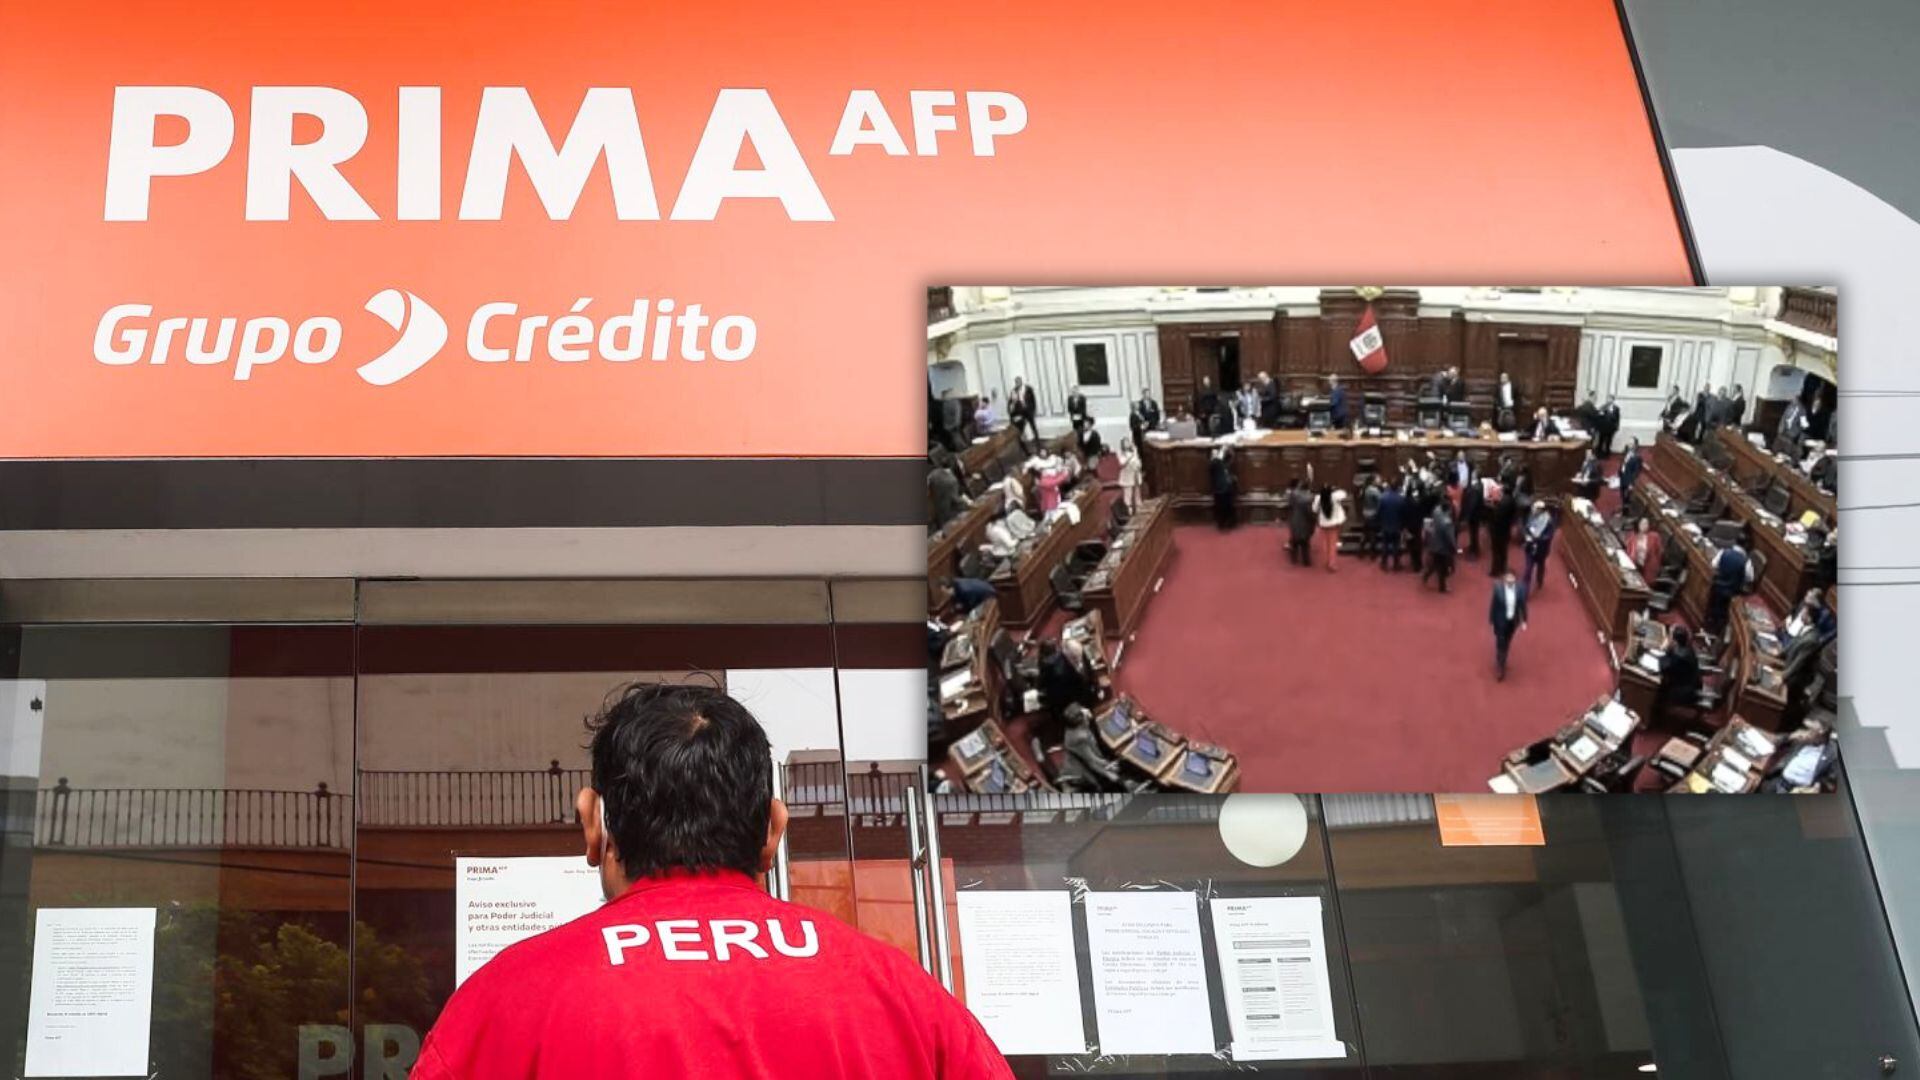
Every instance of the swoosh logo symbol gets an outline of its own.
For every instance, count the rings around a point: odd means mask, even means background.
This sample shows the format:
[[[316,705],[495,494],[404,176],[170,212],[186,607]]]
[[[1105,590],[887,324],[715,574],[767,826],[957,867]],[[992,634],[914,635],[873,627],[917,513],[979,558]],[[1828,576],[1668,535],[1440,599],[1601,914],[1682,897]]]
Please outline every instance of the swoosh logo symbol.
[[[447,323],[433,307],[411,292],[388,288],[374,295],[364,307],[401,334],[387,350],[358,368],[358,373],[365,381],[377,386],[386,386],[397,382],[418,370],[434,357],[446,343],[448,332]]]

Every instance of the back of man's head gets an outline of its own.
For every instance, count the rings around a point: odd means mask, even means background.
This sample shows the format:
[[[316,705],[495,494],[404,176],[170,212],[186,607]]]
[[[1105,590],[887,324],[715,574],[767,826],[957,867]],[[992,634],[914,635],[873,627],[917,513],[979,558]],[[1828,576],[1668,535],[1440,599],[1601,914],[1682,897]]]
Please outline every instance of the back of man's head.
[[[762,727],[742,705],[714,686],[652,683],[627,686],[590,722],[592,785],[602,798],[611,845],[629,881],[676,869],[693,871],[734,870],[751,875],[758,873],[769,830],[772,761],[769,742]]]

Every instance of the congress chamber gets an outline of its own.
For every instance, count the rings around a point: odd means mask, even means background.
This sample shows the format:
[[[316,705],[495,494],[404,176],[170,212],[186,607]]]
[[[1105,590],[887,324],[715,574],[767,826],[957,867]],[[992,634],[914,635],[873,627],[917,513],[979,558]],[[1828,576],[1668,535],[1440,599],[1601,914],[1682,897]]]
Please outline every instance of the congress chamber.
[[[944,789],[991,793],[1056,790],[1807,791],[1833,784],[1837,616],[1832,595],[1837,519],[1833,357],[1784,336],[1784,291],[1699,290],[1702,316],[1750,315],[1754,327],[1730,340],[1645,352],[1646,328],[1615,336],[1591,310],[1576,324],[1434,303],[1446,290],[1313,289],[1311,312],[1280,303],[1265,322],[1227,321],[1216,295],[1191,294],[1205,308],[1101,337],[1083,315],[1051,344],[1007,338],[1004,313],[971,356],[1000,365],[961,396],[931,373],[958,351],[951,339],[929,340],[929,758]],[[1060,305],[1061,289],[1009,290]],[[1084,290],[1103,305],[1125,290]],[[1102,379],[1120,394],[1088,393]]]

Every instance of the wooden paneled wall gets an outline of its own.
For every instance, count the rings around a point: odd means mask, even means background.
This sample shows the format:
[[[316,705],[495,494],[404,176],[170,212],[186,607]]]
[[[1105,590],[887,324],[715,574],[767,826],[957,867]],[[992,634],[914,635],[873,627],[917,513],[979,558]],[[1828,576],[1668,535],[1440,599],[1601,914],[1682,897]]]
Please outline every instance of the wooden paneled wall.
[[[1489,419],[1500,372],[1508,370],[1527,409],[1542,404],[1561,412],[1574,406],[1581,332],[1580,326],[1468,321],[1460,314],[1421,317],[1417,290],[1389,290],[1372,302],[1390,360],[1386,371],[1372,377],[1359,370],[1348,346],[1367,303],[1353,289],[1322,290],[1317,317],[1276,313],[1269,321],[1162,324],[1159,329],[1162,384],[1169,413],[1189,409],[1200,373],[1209,370],[1212,344],[1223,338],[1237,339],[1243,380],[1267,370],[1294,394],[1323,391],[1327,374],[1339,374],[1348,387],[1356,414],[1361,393],[1386,394],[1393,422],[1411,423],[1421,389],[1436,371],[1456,366],[1466,380],[1476,419]]]

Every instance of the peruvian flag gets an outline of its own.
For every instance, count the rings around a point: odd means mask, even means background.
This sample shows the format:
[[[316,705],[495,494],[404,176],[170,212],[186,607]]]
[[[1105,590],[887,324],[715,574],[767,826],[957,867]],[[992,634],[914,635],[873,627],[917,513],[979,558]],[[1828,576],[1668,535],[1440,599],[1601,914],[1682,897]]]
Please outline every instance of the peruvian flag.
[[[1388,360],[1383,337],[1378,327],[1372,305],[1368,304],[1359,322],[1356,334],[1350,341],[1350,347],[1359,366],[1368,374],[1378,374],[1387,367]]]

